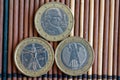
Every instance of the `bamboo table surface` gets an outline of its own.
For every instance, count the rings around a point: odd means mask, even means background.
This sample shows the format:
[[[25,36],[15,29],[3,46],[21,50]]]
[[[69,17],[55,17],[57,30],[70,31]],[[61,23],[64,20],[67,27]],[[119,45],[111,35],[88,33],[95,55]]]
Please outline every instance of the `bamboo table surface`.
[[[98,80],[96,79],[102,80],[107,79],[111,80],[112,79],[116,80],[120,80],[120,11],[119,13],[120,7],[120,1],[118,0],[0,0],[0,80],[88,80],[86,79],[93,80]],[[68,6],[71,10],[74,17],[75,24],[74,25],[72,30],[70,34],[70,36],[78,36],[83,38],[87,40],[93,48],[94,50],[95,58],[94,62],[92,66],[87,73],[82,74],[84,75],[74,76],[70,76],[65,74],[60,71],[56,65],[55,61],[53,65],[53,66],[49,72],[41,76],[34,78],[23,75],[16,67],[13,60],[14,52],[15,49],[18,43],[22,40],[26,38],[35,36],[36,37],[41,37],[37,32],[35,28],[34,21],[34,17],[35,13],[39,7],[46,3],[50,2],[54,2],[52,1],[59,2],[60,2]],[[49,42],[52,46],[54,51],[59,43],[59,42]]]

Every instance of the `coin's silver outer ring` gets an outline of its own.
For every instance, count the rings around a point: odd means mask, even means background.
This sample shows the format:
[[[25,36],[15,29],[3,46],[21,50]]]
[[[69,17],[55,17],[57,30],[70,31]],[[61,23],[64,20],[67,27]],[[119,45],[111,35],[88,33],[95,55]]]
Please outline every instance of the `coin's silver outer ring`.
[[[16,66],[24,75],[32,77],[37,77],[47,73],[51,68],[53,64],[54,60],[54,52],[52,47],[48,42],[41,38],[35,37],[29,37],[31,38],[27,38],[20,42],[17,46],[14,53],[14,61]],[[26,45],[29,43],[30,43],[31,40],[31,44],[33,40],[33,44],[34,42],[38,42],[37,43],[39,44],[43,43],[41,44],[46,44],[44,45],[43,45],[47,51],[48,53],[48,61],[45,66],[46,67],[44,67],[41,69],[35,72],[28,70],[25,68],[23,66],[20,60],[21,59],[17,59],[21,56],[17,56],[20,55],[20,51],[24,48],[22,47]],[[42,43],[38,43],[39,42],[40,42]],[[48,48],[50,49],[47,49]]]
[[[69,34],[70,36],[70,31],[71,33],[73,26],[74,28],[74,19],[71,9],[67,6],[59,2],[50,2],[48,3],[47,3],[43,5],[39,8],[35,14],[34,23],[35,23],[35,27],[37,31],[39,34],[40,35],[45,39],[49,41],[58,41],[62,40],[67,37],[68,37]],[[46,7],[49,8],[53,7],[51,8],[53,8],[57,7],[64,10],[65,12],[66,10],[66,14],[67,14],[69,19],[68,26],[69,27],[65,30],[66,31],[62,33],[62,34],[54,36],[52,35],[47,34],[43,29],[38,20],[40,20],[37,18],[41,18],[41,16],[46,9]],[[55,7],[52,5],[57,5]]]
[[[59,69],[66,74],[73,76],[76,76],[81,75],[85,73],[89,70],[92,65],[94,61],[94,53],[93,49],[89,43],[89,42],[82,38],[78,37],[71,37],[67,38],[60,43],[59,44],[56,49],[55,54],[55,61]],[[66,67],[62,62],[60,58],[61,50],[64,48],[65,44],[69,43],[70,42],[79,42],[83,44],[87,44],[88,47],[86,48],[89,48],[90,52],[90,57],[91,55],[90,59],[91,58],[89,62],[91,63],[89,63],[84,67],[83,67],[82,71],[81,69],[77,70],[71,70]]]

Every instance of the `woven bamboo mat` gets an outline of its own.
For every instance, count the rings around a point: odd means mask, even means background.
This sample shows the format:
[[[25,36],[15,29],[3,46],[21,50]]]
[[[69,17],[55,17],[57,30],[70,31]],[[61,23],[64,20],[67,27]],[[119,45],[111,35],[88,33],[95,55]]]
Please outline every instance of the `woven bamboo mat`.
[[[75,80],[100,79],[100,80],[105,79],[109,79],[120,80],[120,17],[119,13],[120,7],[120,1],[118,0],[0,0],[0,80]],[[88,72],[82,75],[74,77],[70,76],[67,75],[61,72],[57,67],[55,63],[54,64],[51,70],[46,74],[42,76],[35,78],[28,77],[20,73],[15,66],[13,59],[14,51],[17,44],[22,40],[28,37],[36,36],[40,37],[36,31],[35,29],[34,22],[34,15],[37,9],[42,5],[46,3],[51,1],[55,1],[60,2],[68,6],[71,10],[74,16],[75,22],[75,24],[70,36],[79,36],[85,38],[90,43],[94,50],[95,54],[95,58],[93,66],[92,66]],[[58,44],[58,42],[50,42],[54,49],[55,50]]]

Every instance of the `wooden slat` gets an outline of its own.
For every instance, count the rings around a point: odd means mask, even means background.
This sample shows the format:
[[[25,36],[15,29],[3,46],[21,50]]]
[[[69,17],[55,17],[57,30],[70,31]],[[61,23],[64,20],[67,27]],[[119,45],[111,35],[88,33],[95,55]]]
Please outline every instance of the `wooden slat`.
[[[89,19],[90,17],[89,22],[89,33],[88,40],[91,46],[93,47],[93,27],[94,15],[94,0],[90,0],[90,10]],[[92,78],[92,75],[91,77],[92,73],[92,67],[91,67],[88,72],[89,77]]]
[[[14,0],[13,4],[14,2],[13,6],[14,4],[13,10],[14,8],[14,12],[13,16],[14,14],[13,19],[14,19],[13,22],[13,55],[11,56],[14,56],[14,51],[18,43],[18,20],[19,6],[19,0]],[[16,76],[13,77],[13,80],[17,80],[17,76],[16,72],[17,74],[17,70],[15,65],[13,62],[13,74],[16,74]],[[14,62],[14,60],[12,61]],[[12,57],[12,59],[13,59],[13,58]]]
[[[118,45],[117,47],[118,43],[118,35],[119,37],[118,32],[118,27],[119,13],[119,0],[116,0],[115,3],[115,11],[114,18],[115,16],[114,25],[114,41],[113,45],[114,43],[113,48],[113,65],[114,63],[112,70],[113,70],[113,74],[111,74],[116,76],[117,74],[117,64],[118,66],[117,62],[118,50]],[[117,79],[117,77],[113,78],[116,79]]]
[[[11,0],[9,3],[9,30],[8,34],[9,32],[8,39],[9,39],[8,46],[8,67],[9,65],[8,70],[8,74],[12,74],[12,57],[11,56],[13,52],[13,0]],[[8,78],[8,80],[11,80],[11,78]]]
[[[80,18],[79,16],[80,20],[80,37],[83,37],[83,33],[84,21],[84,0],[80,0]]]
[[[85,0],[84,3],[84,23],[83,34],[83,38],[88,41],[88,26],[89,22],[88,24],[89,20],[89,0]],[[88,76],[87,75],[87,71],[84,75],[83,73],[83,78],[82,76],[83,80],[87,80]]]
[[[109,45],[108,54],[109,52],[108,57],[108,76],[112,76],[112,72],[113,62],[113,42],[114,28],[114,15],[115,1],[114,0],[110,0],[110,22],[109,35]]]
[[[100,0],[100,17],[99,15],[100,19],[99,25],[99,29],[98,33],[99,31],[98,36],[98,40],[99,38],[98,42],[99,46],[98,47],[98,74],[100,77],[102,74],[102,66],[103,52],[103,38],[104,24],[104,13],[105,5],[105,1],[104,0]],[[99,80],[101,80],[101,76],[100,78]]]
[[[19,0],[19,13],[18,17],[19,15],[18,20],[19,20],[18,23],[19,21],[18,26],[18,42],[22,41],[23,39],[23,22],[24,18],[23,20],[24,16],[24,0]],[[19,70],[18,73],[19,75],[20,73],[21,77],[18,77],[18,80],[22,80],[22,78],[21,72]]]
[[[97,71],[98,67],[97,69],[98,57],[98,32],[99,18],[99,0],[94,0],[94,29],[93,33],[94,31],[93,38],[94,36],[93,41],[93,45],[95,56],[94,62],[93,65],[93,70],[92,68],[93,72],[92,70],[93,76],[94,78],[95,76],[94,80],[97,80]]]
[[[3,8],[4,6],[3,1],[5,0],[0,0],[0,75],[2,72],[2,57],[3,49],[2,51],[3,47],[2,48],[3,45]],[[2,78],[0,78],[0,80],[2,80]]]
[[[106,0],[105,3],[105,16],[104,27],[105,25],[104,30],[104,40],[103,44],[104,42],[103,47],[103,68],[102,73],[103,75],[107,75],[107,70],[108,62],[107,64],[108,60],[108,39],[109,25],[109,0]],[[107,76],[103,78],[104,79],[108,78],[107,77]]]

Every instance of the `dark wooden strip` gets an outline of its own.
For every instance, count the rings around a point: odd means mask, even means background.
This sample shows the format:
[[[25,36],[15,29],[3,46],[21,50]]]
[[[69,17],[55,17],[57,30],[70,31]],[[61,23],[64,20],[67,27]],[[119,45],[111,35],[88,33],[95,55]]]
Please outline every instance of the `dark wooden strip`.
[[[55,62],[55,60],[52,68],[54,70],[52,71],[54,75],[55,73],[56,77],[53,78],[53,80],[57,80],[57,72],[58,74],[57,70],[57,66]],[[54,42],[53,45],[54,53],[58,44],[57,43],[57,42]]]
[[[83,36],[87,41],[88,39],[88,27],[89,15],[89,0],[85,0],[84,9],[84,27],[83,31],[84,30]]]
[[[74,28],[75,31],[74,32],[75,36],[79,36],[79,16],[80,10],[79,12],[80,8],[79,10],[80,6],[80,0],[76,0],[75,3],[75,30]]]
[[[29,24],[28,22],[29,26],[29,37],[32,37],[33,35],[33,26],[34,18],[33,14],[34,10],[34,0],[30,0],[29,7]]]
[[[39,0],[35,0],[34,7],[34,11],[35,9],[34,14],[33,16],[35,17],[35,14],[39,7]],[[34,25],[34,36],[38,36],[38,32],[36,30]],[[33,17],[33,21],[34,23],[34,19]]]
[[[103,75],[107,75],[107,70],[108,62],[107,64],[108,60],[108,40],[109,26],[109,6],[110,8],[109,4],[109,0],[106,0],[105,3],[105,16],[104,27],[105,25],[104,30],[104,37],[103,44],[104,42],[103,47],[103,68],[102,73]],[[104,78],[103,77],[103,79],[104,79]]]
[[[88,27],[89,15],[89,0],[85,0],[84,9],[84,25],[83,32],[83,36],[87,41],[88,39]],[[84,76],[87,77],[87,73],[86,73],[84,74],[83,75],[83,80],[86,80],[86,78],[84,78]]]
[[[9,65],[8,69],[8,73],[7,71],[8,74],[12,74],[12,60],[13,46],[13,0],[11,0],[9,3],[9,30],[8,34],[9,32],[8,39],[9,39],[8,46],[8,67]],[[8,80],[11,80],[11,78],[8,78]],[[12,76],[13,75],[11,75],[11,76]]]
[[[23,27],[24,35],[23,33],[24,39],[27,38],[28,38],[28,23],[29,17],[28,19],[29,11],[29,0],[24,0],[24,23],[23,21],[24,25],[24,29]],[[27,77],[25,76],[21,79],[26,80],[27,80]]]
[[[93,76],[94,78],[94,74],[97,74],[97,63],[98,59],[97,61],[98,57],[98,32],[99,18],[99,0],[95,0],[94,3],[94,25],[93,38],[93,45],[95,56],[94,62],[93,65],[93,70],[92,68],[93,72],[92,70]],[[94,80],[96,80],[95,78]]]
[[[14,52],[16,47],[18,43],[18,16],[19,10],[18,12],[19,8],[19,1],[18,0],[14,0],[13,4],[14,2],[13,7],[14,11],[13,22],[13,55],[11,56],[14,56]],[[13,64],[13,73],[17,73],[17,71],[16,67],[14,63],[14,60],[11,62],[13,62],[12,66]],[[17,77],[13,77],[13,80],[17,80]],[[15,58],[11,58],[13,59]],[[17,75],[16,74],[16,76],[17,76]]]
[[[120,76],[120,13],[119,15],[119,21],[118,34],[118,57],[117,61],[118,67],[117,66],[118,71],[117,69],[117,75]],[[120,1],[119,3],[119,8],[120,6]],[[120,7],[119,10],[120,12]],[[120,77],[119,78],[120,80]]]
[[[114,63],[113,68],[113,74],[111,75],[117,75],[117,64],[118,66],[117,62],[118,50],[118,45],[117,47],[118,43],[118,26],[119,12],[119,0],[116,0],[115,3],[115,12],[114,17],[115,15],[114,26],[114,41],[113,45],[114,43],[113,48],[113,65]],[[117,79],[116,77],[115,79]]]
[[[23,29],[24,23],[23,25],[24,18],[23,20],[24,16],[24,0],[19,0],[19,18],[18,16],[19,22],[18,20],[19,24],[18,22],[19,26],[18,27],[18,40],[19,42],[23,40]],[[21,76],[21,78],[18,78],[18,80],[22,80],[22,73],[19,71],[17,72],[21,75],[18,76]]]
[[[0,0],[0,73],[2,73],[2,58],[3,60],[2,55],[3,51],[2,48],[3,50],[2,44],[3,46],[3,9],[4,5],[3,0]],[[2,80],[2,78],[0,78],[0,80]]]
[[[8,2],[10,2],[8,0],[4,0],[4,4],[3,2],[4,6],[4,13],[3,17],[4,15],[3,22],[3,53],[2,58],[3,56],[3,61],[1,61],[5,64],[2,64],[3,70],[2,68],[2,73],[3,75],[2,76],[3,80],[6,80],[7,78],[7,68],[8,64],[7,63],[8,49],[8,43],[7,45],[8,41],[8,36],[7,38],[8,34],[8,4],[9,6]]]

